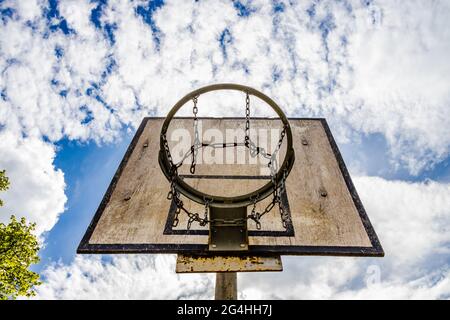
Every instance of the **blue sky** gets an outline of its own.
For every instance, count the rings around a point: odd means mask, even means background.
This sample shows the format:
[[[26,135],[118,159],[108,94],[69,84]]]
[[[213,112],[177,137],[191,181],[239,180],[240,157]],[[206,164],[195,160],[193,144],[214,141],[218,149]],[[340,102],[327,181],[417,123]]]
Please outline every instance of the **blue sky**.
[[[68,198],[66,205],[66,211],[48,234],[45,248],[41,252],[41,263],[37,266],[37,270],[41,270],[49,263],[60,260],[64,263],[68,263],[73,260],[77,247],[99,204],[131,140],[130,135],[124,134],[121,140],[116,143],[99,146],[93,143],[78,143],[66,140],[57,143],[58,151],[54,163],[56,167],[64,171],[67,187],[65,191]]]
[[[16,1],[0,0],[0,169],[6,169],[12,181],[11,189],[2,196],[6,205],[0,209],[0,221],[6,221],[12,211],[38,224],[37,233],[43,243],[41,263],[33,268],[41,273],[44,283],[38,290],[38,298],[209,298],[213,289],[212,277],[207,275],[176,276],[173,272],[174,256],[76,256],[75,250],[101,199],[137,127],[144,116],[163,116],[178,99],[195,88],[212,83],[233,82],[252,86],[264,92],[280,104],[289,117],[326,117],[360,194],[387,253],[384,259],[341,259],[337,258],[285,259],[285,271],[268,279],[261,275],[242,275],[240,298],[450,298],[450,121],[447,116],[450,106],[449,22],[450,6],[447,1],[314,1],[137,1],[42,0]],[[219,105],[202,111],[204,115],[240,115],[240,108]],[[369,286],[366,277],[379,271],[381,280]],[[279,284],[281,293],[271,297],[267,288]],[[165,290],[152,290],[163,285]]]

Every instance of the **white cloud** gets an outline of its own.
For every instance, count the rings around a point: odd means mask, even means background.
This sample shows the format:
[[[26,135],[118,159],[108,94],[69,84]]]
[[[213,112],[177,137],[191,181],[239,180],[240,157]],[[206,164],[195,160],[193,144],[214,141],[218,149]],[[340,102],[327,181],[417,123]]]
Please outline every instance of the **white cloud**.
[[[288,263],[284,263],[284,270],[282,274],[263,274],[257,275],[241,274],[240,280],[241,284],[240,297],[244,299],[368,299],[450,299],[450,267],[439,269],[429,273],[424,273],[408,280],[405,275],[401,276],[397,272],[397,277],[391,278],[392,274],[386,272],[377,264],[366,264],[355,259],[345,258],[311,258],[310,264],[300,260],[308,257],[296,257],[288,260]],[[380,270],[381,282],[375,283],[367,283],[367,279],[371,276],[371,270]]]
[[[430,255],[449,254],[450,236],[450,184],[442,184],[431,181],[420,183],[412,183],[397,181],[389,181],[376,177],[360,177],[355,179],[356,187],[360,194],[366,210],[375,221],[375,225],[383,242],[388,257],[396,257],[390,261],[394,266],[413,266],[417,263],[421,263]]]
[[[446,56],[450,49],[450,25],[447,18],[450,12],[450,3],[443,1],[428,3],[417,1],[400,2],[396,1],[383,1],[379,8],[375,24],[371,26],[364,22],[365,12],[357,11],[355,31],[349,40],[349,60],[354,68],[353,87],[350,91],[352,98],[361,103],[361,108],[357,108],[357,101],[350,115],[350,123],[357,129],[367,132],[382,132],[391,146],[392,156],[407,165],[413,173],[440,161],[449,155],[450,129],[447,115],[450,105],[450,64]]]
[[[368,286],[359,290],[345,290],[336,294],[334,298],[341,299],[387,299],[418,299],[423,300],[450,299],[450,268],[439,270],[433,273],[425,275],[408,283],[407,282],[397,281],[381,283]]]
[[[54,142],[64,136],[74,139],[114,140],[123,124],[136,126],[144,115],[155,114],[162,115],[185,93],[199,86],[216,82],[236,82],[250,85],[269,93],[291,116],[326,116],[331,122],[337,137],[350,139],[349,132],[381,132],[389,143],[394,164],[406,166],[414,174],[441,161],[449,154],[450,136],[448,120],[445,116],[450,100],[450,64],[447,59],[450,43],[449,4],[444,1],[437,1],[430,5],[419,1],[375,1],[367,5],[354,1],[349,3],[328,1],[317,3],[284,4],[283,10],[275,13],[273,7],[264,1],[252,3],[253,12],[247,17],[239,17],[231,2],[224,1],[191,3],[183,1],[170,1],[152,12],[153,26],[148,25],[136,11],[138,4],[147,9],[148,2],[112,2],[102,7],[100,19],[102,26],[108,23],[114,35],[114,44],[109,40],[105,29],[96,28],[89,19],[96,4],[88,1],[61,1],[58,6],[60,14],[75,33],[64,35],[61,30],[52,33],[35,6],[17,5],[15,19],[9,19],[0,31],[0,65],[2,72],[0,85],[8,97],[3,103],[0,120],[9,130],[22,131],[35,136],[46,136]],[[229,112],[242,114],[238,104],[228,102]],[[220,115],[223,107],[208,109],[209,114]],[[27,18],[35,24],[34,32],[26,23]],[[55,57],[55,48],[61,49],[62,57]],[[66,97],[60,95],[60,91],[66,91]],[[40,3],[42,11],[47,3]]]
[[[56,224],[59,214],[63,212],[66,199],[64,192],[65,185],[63,172],[52,165],[53,160],[55,156],[55,150],[53,146],[36,138],[22,138],[6,131],[0,131],[0,170],[6,169],[6,173],[10,180],[10,188],[6,192],[2,192],[0,196],[4,201],[4,206],[0,208],[0,221],[5,222],[9,221],[10,215],[13,214],[17,217],[25,217],[28,222],[33,222],[37,223],[36,232],[40,236],[44,231],[48,231]]]
[[[101,79],[103,73],[110,62],[107,42],[88,20],[92,7],[88,2],[61,2],[59,8],[60,14],[66,14],[69,25],[77,34],[64,35],[61,30],[50,32],[42,14],[48,3],[40,3],[41,11],[31,10],[26,6],[12,3],[12,7],[16,6],[14,19],[10,19],[0,30],[0,87],[4,96],[0,101],[0,122],[8,130],[40,138],[44,136],[52,141],[56,141],[66,136],[72,139],[89,139],[109,141],[119,136],[120,124],[116,121],[116,116],[94,97],[98,96],[93,88]],[[92,89],[92,97],[86,94],[88,89]],[[93,117],[95,121],[86,120]],[[55,54],[58,50],[60,57]]]
[[[77,256],[71,265],[56,264],[47,268],[44,272],[45,281],[43,285],[37,288],[38,298],[43,299],[211,299],[213,295],[213,284],[211,275],[188,274],[182,275],[175,274],[175,256],[131,255],[117,255],[111,257],[110,262],[103,262],[99,256]]]

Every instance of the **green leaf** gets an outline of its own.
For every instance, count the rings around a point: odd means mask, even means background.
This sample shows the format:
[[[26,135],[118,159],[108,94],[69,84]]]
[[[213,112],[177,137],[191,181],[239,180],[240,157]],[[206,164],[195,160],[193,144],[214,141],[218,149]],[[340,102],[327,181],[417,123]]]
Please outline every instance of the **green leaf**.
[[[41,284],[38,274],[29,270],[30,265],[40,262],[38,254],[40,248],[36,236],[32,233],[36,227],[34,223],[27,224],[25,218],[21,218],[19,222],[13,214],[8,225],[0,223],[0,300],[16,299],[19,296],[31,296],[35,295],[34,287]]]

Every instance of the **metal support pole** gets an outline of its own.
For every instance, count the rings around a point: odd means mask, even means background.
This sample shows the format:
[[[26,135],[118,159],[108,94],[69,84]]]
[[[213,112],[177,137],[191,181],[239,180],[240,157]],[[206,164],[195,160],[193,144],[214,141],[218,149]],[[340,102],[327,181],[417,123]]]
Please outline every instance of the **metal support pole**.
[[[222,272],[220,273],[216,273],[215,296],[215,300],[237,300],[237,272]]]

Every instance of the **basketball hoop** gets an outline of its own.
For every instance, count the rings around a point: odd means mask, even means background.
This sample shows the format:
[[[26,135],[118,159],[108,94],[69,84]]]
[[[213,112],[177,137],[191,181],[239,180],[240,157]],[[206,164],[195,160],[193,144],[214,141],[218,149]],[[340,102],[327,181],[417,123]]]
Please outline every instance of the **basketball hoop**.
[[[285,181],[293,166],[295,157],[291,127],[287,118],[279,106],[270,98],[264,94],[250,87],[234,84],[217,84],[198,89],[188,94],[176,103],[167,116],[162,126],[160,137],[160,148],[158,160],[162,171],[170,183],[170,189],[168,193],[168,200],[174,200],[177,207],[173,227],[178,224],[178,214],[183,210],[189,217],[187,228],[189,229],[194,221],[198,222],[201,226],[211,223],[210,229],[214,229],[210,236],[214,240],[219,230],[232,230],[228,227],[234,227],[236,233],[243,234],[245,239],[236,235],[232,245],[223,239],[222,243],[210,243],[210,250],[246,250],[248,246],[246,219],[251,219],[255,221],[258,231],[261,227],[260,218],[270,211],[278,203],[283,226],[287,228],[287,218],[281,205],[280,194],[285,189]],[[260,155],[269,160],[267,165],[270,170],[270,181],[258,189],[246,194],[230,197],[219,196],[201,192],[185,182],[178,174],[178,169],[187,158],[191,157],[190,173],[194,175],[197,155],[200,148],[217,148],[236,147],[243,146],[248,148],[252,157]],[[205,93],[219,90],[235,90],[244,92],[246,96],[245,138],[243,142],[226,143],[201,143],[198,133],[198,120],[197,115],[199,98]],[[250,96],[258,97],[271,107],[279,117],[283,126],[276,148],[272,153],[268,153],[265,149],[255,144],[250,137]],[[182,159],[178,163],[174,163],[169,147],[166,135],[170,124],[178,110],[189,101],[193,101],[194,142]],[[199,213],[191,212],[185,208],[183,202],[180,198],[180,193],[191,200],[204,205],[205,210],[202,218]],[[276,157],[286,135],[287,145],[285,157],[279,169]],[[262,212],[256,212],[256,204],[272,194],[273,199]],[[251,213],[247,215],[247,208],[249,204],[253,206]],[[227,233],[227,238],[234,238]],[[212,215],[208,216],[210,210]]]

